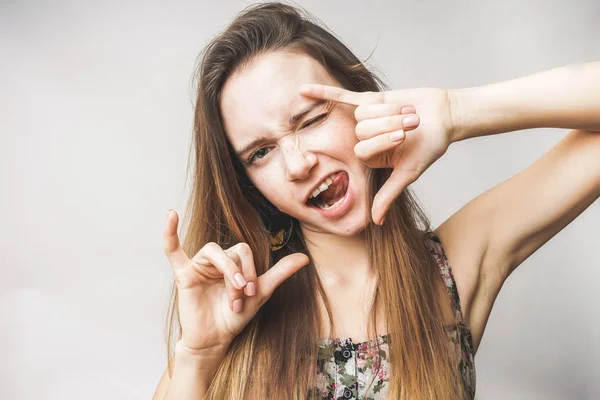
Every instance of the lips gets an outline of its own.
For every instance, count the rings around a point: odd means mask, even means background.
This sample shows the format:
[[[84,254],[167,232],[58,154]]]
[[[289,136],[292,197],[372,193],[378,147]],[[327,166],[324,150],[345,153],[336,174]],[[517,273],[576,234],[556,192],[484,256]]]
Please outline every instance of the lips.
[[[340,171],[342,172],[337,174],[332,185],[339,185],[344,179],[346,182],[346,191],[343,197],[330,207],[325,209],[320,208],[310,201],[306,204],[312,209],[319,213],[323,217],[330,219],[336,219],[341,217],[347,213],[352,206],[354,202],[355,195],[347,173],[344,171]]]

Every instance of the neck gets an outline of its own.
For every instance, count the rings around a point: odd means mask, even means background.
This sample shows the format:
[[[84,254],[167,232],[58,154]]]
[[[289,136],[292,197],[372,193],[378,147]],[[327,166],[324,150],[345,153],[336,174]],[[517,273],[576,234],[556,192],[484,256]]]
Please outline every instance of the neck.
[[[320,278],[325,287],[332,287],[341,288],[354,286],[357,284],[363,284],[372,277],[372,271],[369,264],[369,256],[363,233],[357,236],[347,237],[326,233],[315,232],[303,230],[306,245]]]

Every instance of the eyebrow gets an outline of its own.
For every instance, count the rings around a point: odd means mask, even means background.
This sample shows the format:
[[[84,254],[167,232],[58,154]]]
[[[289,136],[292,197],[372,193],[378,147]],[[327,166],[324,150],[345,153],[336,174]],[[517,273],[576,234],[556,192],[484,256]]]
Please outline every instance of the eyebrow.
[[[288,122],[288,126],[295,126],[299,121],[316,108],[328,102],[328,101],[321,99],[314,100],[308,105],[303,109],[291,117]],[[241,159],[241,156],[255,146],[270,140],[270,137],[262,136],[255,139],[251,142],[239,150],[235,151],[237,157]]]

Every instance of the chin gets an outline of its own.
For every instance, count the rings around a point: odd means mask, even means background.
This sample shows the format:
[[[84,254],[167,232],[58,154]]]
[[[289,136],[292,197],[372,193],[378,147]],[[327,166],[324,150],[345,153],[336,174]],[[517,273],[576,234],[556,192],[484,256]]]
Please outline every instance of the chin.
[[[332,232],[335,234],[339,236],[346,237],[354,237],[358,236],[361,232],[363,232],[366,227],[366,224],[363,224],[362,226],[354,228],[350,228],[342,231],[340,232]]]
[[[343,223],[332,224],[328,229],[330,232],[340,236],[349,237],[356,236],[366,229],[370,221],[364,217],[360,218],[361,217],[357,215]]]

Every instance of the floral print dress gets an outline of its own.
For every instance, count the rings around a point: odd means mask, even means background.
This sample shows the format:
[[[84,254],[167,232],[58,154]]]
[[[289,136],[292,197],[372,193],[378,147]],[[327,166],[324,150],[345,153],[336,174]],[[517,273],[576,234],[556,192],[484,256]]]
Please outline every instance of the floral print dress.
[[[389,340],[388,334],[373,340],[354,344],[351,338],[321,339],[319,346],[319,353],[317,369],[317,387],[315,391],[319,398],[340,400],[347,399],[374,400],[387,399],[389,376],[389,366],[388,362]],[[461,372],[464,384],[470,398],[474,398],[476,383],[476,379],[472,339],[470,330],[467,324],[463,319],[460,303],[455,281],[448,261],[438,236],[433,232],[425,232],[425,242],[432,255],[436,260],[441,274],[450,296],[458,327],[448,328],[449,339],[461,348],[456,350],[463,353],[458,367]],[[333,356],[329,357],[332,349]]]

